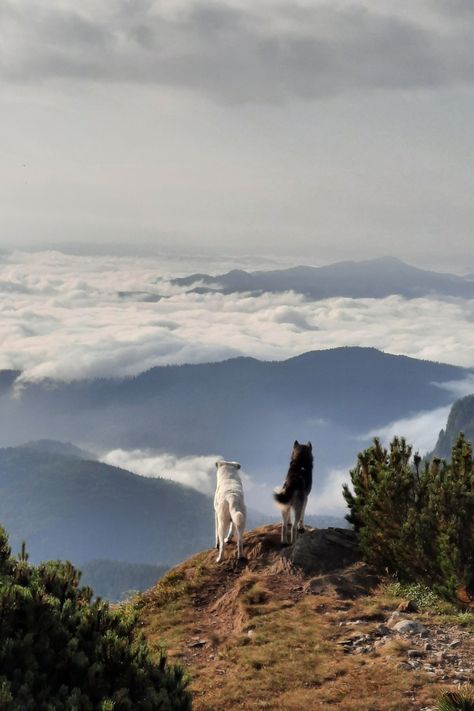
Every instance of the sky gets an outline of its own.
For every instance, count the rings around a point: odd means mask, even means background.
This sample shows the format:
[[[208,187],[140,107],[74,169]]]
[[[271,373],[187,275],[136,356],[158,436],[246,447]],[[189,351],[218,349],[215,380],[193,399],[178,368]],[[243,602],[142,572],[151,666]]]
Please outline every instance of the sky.
[[[472,250],[473,201],[474,11],[471,0],[404,0],[274,1],[108,0],[3,0],[0,6],[0,247],[139,255],[160,253],[252,256],[261,255],[317,263],[390,254],[422,266],[474,273]]]
[[[133,375],[159,364],[215,361],[243,354],[266,360],[287,358],[306,351],[348,345],[373,346],[389,352],[474,367],[474,300],[441,298],[327,299],[316,302],[294,293],[249,295],[187,294],[169,279],[193,271],[219,273],[231,267],[258,269],[392,255],[424,268],[474,275],[472,232],[474,221],[474,5],[471,0],[216,0],[1,0],[0,17],[0,367],[22,370],[18,386],[46,377],[64,379]],[[147,476],[166,468],[177,481],[212,491],[215,455],[183,459],[162,451],[116,450],[102,454],[106,460]],[[445,407],[381,425],[385,441],[402,429],[427,450],[448,415]],[[314,510],[328,511],[341,509],[340,485],[348,471],[333,470]],[[473,391],[473,378],[447,386],[454,399]]]

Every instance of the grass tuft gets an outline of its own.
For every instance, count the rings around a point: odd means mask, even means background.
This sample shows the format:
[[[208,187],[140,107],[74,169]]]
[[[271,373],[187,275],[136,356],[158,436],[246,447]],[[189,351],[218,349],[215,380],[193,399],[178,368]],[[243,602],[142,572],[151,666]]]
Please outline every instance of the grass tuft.
[[[445,692],[438,701],[437,706],[437,711],[474,711],[474,688],[469,685],[465,685],[458,690]]]

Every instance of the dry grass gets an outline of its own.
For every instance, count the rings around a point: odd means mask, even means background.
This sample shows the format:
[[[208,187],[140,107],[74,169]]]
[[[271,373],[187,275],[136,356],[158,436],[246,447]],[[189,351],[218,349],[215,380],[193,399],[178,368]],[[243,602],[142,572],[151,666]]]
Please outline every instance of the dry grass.
[[[214,551],[197,556],[173,571],[153,589],[139,599],[144,632],[151,641],[166,645],[170,656],[184,664],[191,675],[195,711],[231,711],[235,709],[292,711],[336,709],[340,711],[397,711],[435,705],[441,689],[421,671],[409,671],[399,666],[407,648],[406,643],[396,641],[378,651],[367,654],[349,654],[339,642],[351,636],[364,634],[384,619],[394,607],[394,600],[382,586],[371,595],[354,600],[342,600],[335,595],[305,595],[304,589],[305,580],[284,570],[274,573],[274,558],[257,558],[242,568],[230,560],[220,567],[214,564]],[[346,624],[359,620],[357,625]]]

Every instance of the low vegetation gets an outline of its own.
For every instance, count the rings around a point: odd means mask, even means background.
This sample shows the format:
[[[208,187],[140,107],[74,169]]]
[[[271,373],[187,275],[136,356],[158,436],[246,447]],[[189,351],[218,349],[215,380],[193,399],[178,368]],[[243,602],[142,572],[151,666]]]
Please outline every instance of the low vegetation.
[[[376,439],[372,447],[359,454],[357,465],[351,472],[353,492],[345,485],[344,493],[350,512],[347,518],[357,531],[361,549],[366,560],[380,571],[387,571],[403,582],[422,582],[443,597],[468,603],[474,594],[474,470],[471,445],[461,434],[453,447],[450,463],[436,458],[424,463],[416,453],[412,458],[412,449],[404,439],[395,438],[387,451]]]
[[[474,687],[466,686],[462,689],[453,691],[451,690],[444,693],[438,702],[437,707],[437,711],[474,711]]]
[[[179,667],[168,664],[160,651],[154,660],[144,639],[137,631],[137,615],[130,607],[113,610],[103,601],[92,601],[92,589],[79,586],[79,574],[70,563],[49,562],[34,566],[30,565],[24,546],[18,560],[12,557],[5,532],[0,527],[0,708],[10,711],[184,711],[191,708],[191,698],[187,688],[187,681]]]

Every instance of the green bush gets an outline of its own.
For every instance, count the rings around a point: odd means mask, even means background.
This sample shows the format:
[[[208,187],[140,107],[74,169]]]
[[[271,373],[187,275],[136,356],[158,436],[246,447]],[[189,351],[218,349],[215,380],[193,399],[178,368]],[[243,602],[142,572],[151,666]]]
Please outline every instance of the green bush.
[[[458,690],[445,692],[439,700],[437,706],[437,711],[474,711],[474,689],[467,685]]]
[[[0,708],[10,711],[185,711],[192,708],[187,683],[180,668],[168,665],[164,656],[154,663],[143,637],[138,634],[136,613],[130,610],[114,610],[101,600],[92,601],[92,589],[79,586],[79,574],[70,563],[50,562],[30,567],[24,548],[17,561],[12,557],[5,532],[0,526]]]
[[[358,455],[357,465],[351,472],[353,492],[345,485],[344,496],[349,508],[348,519],[358,532],[360,546],[365,559],[379,569],[395,574],[400,581],[422,581],[444,596],[453,598],[461,592],[474,594],[474,471],[471,445],[461,434],[452,450],[452,456],[450,464],[437,458],[423,464],[417,454],[412,458],[412,449],[404,439],[395,438],[388,449],[383,448],[378,440],[368,449]]]

